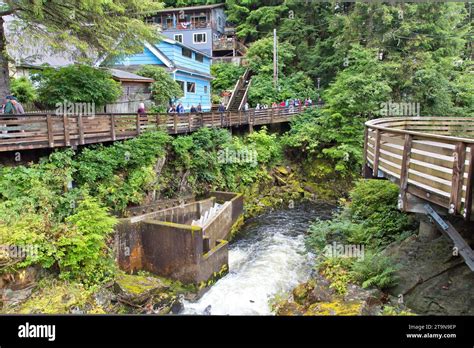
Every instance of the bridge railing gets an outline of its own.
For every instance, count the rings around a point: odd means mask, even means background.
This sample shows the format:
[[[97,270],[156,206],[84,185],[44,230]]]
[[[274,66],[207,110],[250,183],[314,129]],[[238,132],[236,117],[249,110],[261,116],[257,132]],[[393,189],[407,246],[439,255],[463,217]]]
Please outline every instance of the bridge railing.
[[[304,111],[304,107],[297,108],[276,108],[233,112],[227,111],[223,113],[216,112],[173,114],[164,114],[152,113],[145,115],[126,113],[117,114],[71,115],[37,114],[11,115],[0,115],[0,152],[45,148],[65,147],[120,140],[132,138],[149,129],[162,129],[171,134],[179,134],[192,132],[202,127],[228,127],[244,125],[260,125],[274,123],[286,122],[293,116]]]
[[[366,123],[366,129],[364,153],[366,176],[387,177],[395,180],[400,186],[400,197],[399,206],[404,210],[409,210],[407,196],[409,194],[447,209],[450,214],[462,214],[466,220],[470,220],[473,209],[473,184],[474,164],[473,160],[474,150],[474,118],[417,117],[415,118],[389,118],[371,120]]]

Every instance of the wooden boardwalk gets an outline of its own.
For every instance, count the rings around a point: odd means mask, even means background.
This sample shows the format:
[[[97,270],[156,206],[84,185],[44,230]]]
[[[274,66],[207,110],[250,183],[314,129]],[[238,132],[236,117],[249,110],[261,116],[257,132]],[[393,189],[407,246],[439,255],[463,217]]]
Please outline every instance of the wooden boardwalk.
[[[222,114],[218,112],[175,114],[149,114],[142,116],[135,114],[96,114],[92,116],[80,115],[33,114],[0,116],[0,152],[65,147],[107,142],[134,138],[146,130],[155,129],[162,129],[171,134],[180,134],[192,132],[202,127],[230,127],[247,125],[251,128],[255,125],[275,124],[288,121],[295,115],[302,113],[305,107],[297,108],[274,108],[259,110],[252,109],[246,112],[242,111],[233,112],[227,111]]]
[[[473,206],[474,144],[474,118],[422,117],[414,118],[388,118],[371,120],[366,123],[366,128],[364,154],[365,165],[364,172],[365,177],[386,177],[398,183],[400,187],[399,208],[409,212],[424,212],[424,203],[428,202],[433,204],[441,210],[453,215],[461,215],[468,221],[472,219]]]

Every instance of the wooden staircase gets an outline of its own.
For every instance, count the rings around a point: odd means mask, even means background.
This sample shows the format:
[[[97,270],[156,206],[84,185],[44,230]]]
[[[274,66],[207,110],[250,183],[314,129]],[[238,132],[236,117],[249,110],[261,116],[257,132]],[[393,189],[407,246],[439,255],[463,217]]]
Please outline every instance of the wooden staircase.
[[[244,106],[247,101],[248,94],[251,84],[251,78],[252,74],[250,70],[251,69],[247,69],[244,74],[240,77],[235,86],[230,99],[225,110],[230,111],[238,111],[242,110]]]

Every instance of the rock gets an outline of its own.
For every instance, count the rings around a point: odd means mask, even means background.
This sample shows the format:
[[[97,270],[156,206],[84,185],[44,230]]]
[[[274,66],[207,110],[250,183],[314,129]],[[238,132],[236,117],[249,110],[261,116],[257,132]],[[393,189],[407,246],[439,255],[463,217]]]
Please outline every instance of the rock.
[[[31,287],[37,280],[40,277],[41,269],[40,267],[35,265],[36,266],[31,266],[21,269],[14,273],[8,274],[3,274],[1,277],[2,280],[0,282],[1,286],[0,288],[9,288],[15,291],[25,289]]]
[[[279,166],[275,168],[277,172],[278,171],[281,175],[287,176],[289,173],[289,168],[283,167],[285,166]]]
[[[319,302],[328,302],[332,301],[333,295],[333,290],[328,287],[328,286],[318,283],[317,283],[311,291],[308,296],[308,300],[312,303]]]
[[[177,314],[181,313],[181,312],[184,308],[183,301],[182,303],[182,298],[180,295],[180,298],[176,299],[172,304],[170,308],[170,312],[173,314]]]
[[[14,306],[28,299],[31,295],[33,288],[33,287],[23,289],[19,290],[6,289],[0,290],[0,296],[2,300],[4,308],[5,307],[9,307]]]
[[[312,304],[308,309],[305,315],[341,315],[352,316],[361,314],[362,302],[353,301],[347,302],[340,299],[337,299],[331,302],[320,302]]]
[[[293,289],[293,298],[295,302],[301,305],[305,304],[307,300],[307,297],[314,287],[314,286],[313,282],[309,281],[311,282],[299,284],[298,286]]]
[[[430,315],[474,315],[474,274],[464,263],[461,257],[453,257],[452,252],[453,243],[443,236],[433,240],[414,236],[392,245],[386,250],[386,254],[392,258],[400,267],[397,273],[398,285],[388,290],[396,299],[402,293],[405,305],[417,314]]]
[[[118,276],[117,277],[114,286],[114,290],[117,295],[117,299],[122,302],[135,304],[139,305],[144,303],[151,298],[161,294],[169,289],[169,286],[165,285],[160,279],[149,277],[123,274]]]
[[[95,301],[99,306],[106,307],[110,305],[112,301],[116,299],[114,294],[110,291],[106,289],[101,289],[96,293],[94,295],[94,299]]]

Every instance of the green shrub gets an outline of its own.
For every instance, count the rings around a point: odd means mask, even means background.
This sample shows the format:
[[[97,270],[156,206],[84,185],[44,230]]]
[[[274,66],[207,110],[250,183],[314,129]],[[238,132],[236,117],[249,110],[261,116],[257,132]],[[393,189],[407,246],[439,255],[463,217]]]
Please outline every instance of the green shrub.
[[[120,83],[114,80],[109,72],[84,65],[71,65],[60,69],[48,68],[44,69],[37,74],[35,78],[39,85],[38,89],[39,99],[43,104],[53,107],[58,103],[62,105],[65,101],[75,103],[94,103],[99,106],[114,102],[120,97],[122,90]]]
[[[214,78],[211,83],[213,92],[219,94],[223,91],[228,90],[232,90],[237,82],[238,79],[242,76],[245,71],[245,67],[231,63],[217,63],[211,65],[211,73]]]
[[[27,77],[19,77],[21,78],[12,79],[10,88],[12,95],[16,97],[21,103],[28,103],[36,101],[38,97],[38,95],[35,88],[31,82]]]
[[[382,289],[384,289],[395,285],[397,281],[396,274],[397,269],[391,260],[391,259],[385,256],[371,252],[366,252],[363,258],[353,263],[351,273],[354,279],[360,283],[363,288],[376,287]]]
[[[114,267],[114,263],[109,252],[107,244],[107,238],[113,231],[117,220],[108,214],[108,209],[103,207],[94,199],[90,197],[86,197],[80,203],[75,214],[67,218],[68,227],[66,232],[60,236],[57,242],[58,249],[57,254],[58,263],[61,271],[61,277],[65,279],[81,279],[84,283],[89,285],[105,281],[113,275]]]
[[[385,213],[397,209],[397,205],[399,190],[398,186],[386,180],[361,180],[356,183],[354,188],[350,193],[350,197],[351,201],[350,206],[350,212],[352,217],[356,219],[365,219],[370,217],[377,213]]]
[[[157,106],[167,108],[169,102],[181,98],[184,94],[184,92],[180,85],[175,81],[173,79],[169,73],[164,68],[157,66],[147,65],[140,68],[137,72],[137,74],[146,77],[154,79],[155,81],[152,85],[151,89],[152,91],[152,97],[155,102]]]
[[[380,249],[393,242],[405,238],[413,232],[415,227],[415,221],[408,215],[397,210],[398,187],[389,181],[381,180],[359,180],[350,193],[351,200],[341,213],[336,214],[331,221],[316,221],[310,228],[306,242],[309,247],[317,250],[323,246],[334,241],[342,243],[361,244],[373,249]]]
[[[319,272],[331,282],[330,288],[332,288],[339,294],[344,296],[347,292],[347,287],[349,283],[353,280],[350,271],[352,261],[350,258],[338,257],[329,257],[319,264],[318,267]]]

